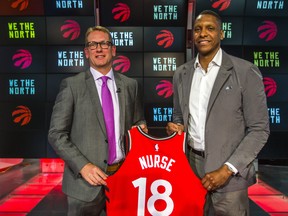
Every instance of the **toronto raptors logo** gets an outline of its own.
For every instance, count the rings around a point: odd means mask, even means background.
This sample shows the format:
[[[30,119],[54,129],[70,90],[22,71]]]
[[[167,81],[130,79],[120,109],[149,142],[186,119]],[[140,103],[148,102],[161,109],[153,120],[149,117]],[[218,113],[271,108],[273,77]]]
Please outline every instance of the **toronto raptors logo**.
[[[16,67],[20,67],[22,69],[28,68],[31,65],[32,61],[32,55],[28,50],[20,49],[13,55],[12,59],[14,62],[14,66]]]
[[[161,47],[167,48],[172,46],[174,41],[174,36],[171,31],[165,30],[161,30],[159,34],[156,37],[157,42],[158,40],[157,45],[159,46],[163,46]]]
[[[263,20],[263,25],[259,26],[257,30],[259,33],[259,38],[261,39],[265,39],[266,43],[267,42],[274,39],[276,37],[277,33],[278,29],[277,31],[277,26],[274,22],[270,21],[266,21],[268,20],[264,21]]]
[[[156,90],[158,95],[163,97],[166,98],[170,98],[168,97],[172,96],[173,92],[173,85],[170,81],[166,80],[161,80],[157,86],[156,85]]]
[[[229,6],[231,2],[231,0],[216,0],[212,5],[212,7],[216,9],[217,7],[219,10],[220,11],[226,10]]]
[[[74,40],[77,39],[80,35],[80,29],[81,31],[79,23],[73,20],[66,20],[64,25],[62,25],[60,30],[63,32],[63,37],[66,38],[70,38],[70,40]]]
[[[116,20],[119,20],[120,22],[124,22],[128,20],[130,16],[130,10],[129,6],[123,3],[119,3],[113,8],[112,12],[114,15],[114,17],[112,17]]]
[[[268,77],[264,77],[263,80],[265,88],[265,92],[267,96],[267,97],[271,97],[272,96],[276,93],[277,89],[277,85],[275,81],[272,78]]]
[[[121,55],[117,56],[113,61],[113,67],[115,70],[116,71],[121,73],[125,73],[125,72],[129,71],[131,63],[130,64],[130,59],[128,57]]]
[[[12,112],[13,122],[19,124],[17,123],[21,124],[21,126],[27,125],[30,121],[32,117],[32,114],[30,110],[27,106],[19,105],[21,106],[17,106],[15,110]]]
[[[27,9],[27,8],[29,4],[29,0],[19,0],[21,1],[17,0],[13,0],[15,1],[12,1],[11,6],[11,8],[15,8],[14,9],[18,8],[20,10],[18,11],[22,11],[26,9]]]

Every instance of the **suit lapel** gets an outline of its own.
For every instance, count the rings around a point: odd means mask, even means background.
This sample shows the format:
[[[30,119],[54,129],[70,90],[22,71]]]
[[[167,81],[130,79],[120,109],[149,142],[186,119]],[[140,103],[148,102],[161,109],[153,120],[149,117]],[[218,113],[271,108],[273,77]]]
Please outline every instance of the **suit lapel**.
[[[92,104],[95,108],[95,113],[99,122],[101,128],[104,134],[106,134],[106,130],[104,120],[103,114],[99,97],[95,83],[94,79],[90,71],[87,71],[86,74],[86,83],[87,87],[90,97]]]
[[[190,97],[190,93],[191,89],[193,76],[194,75],[194,71],[193,64],[194,66],[194,61],[190,64],[186,65],[184,69],[183,67],[184,73],[183,71],[183,76],[181,82],[182,80],[182,85],[180,85],[181,89],[181,92],[183,92],[183,97],[185,101],[185,104],[189,104]],[[184,91],[183,89],[184,87]]]
[[[228,78],[231,74],[231,67],[232,69],[233,65],[228,56],[223,50],[222,64],[220,68],[214,84],[210,97],[207,110],[207,118],[213,105],[218,95],[224,84]]]
[[[123,81],[119,75],[120,74],[114,73],[115,80],[118,91],[121,90],[117,94],[119,102],[120,121],[120,125],[125,125],[125,120],[124,122],[125,116],[125,96],[124,85]],[[120,127],[120,134],[124,134],[125,127]]]

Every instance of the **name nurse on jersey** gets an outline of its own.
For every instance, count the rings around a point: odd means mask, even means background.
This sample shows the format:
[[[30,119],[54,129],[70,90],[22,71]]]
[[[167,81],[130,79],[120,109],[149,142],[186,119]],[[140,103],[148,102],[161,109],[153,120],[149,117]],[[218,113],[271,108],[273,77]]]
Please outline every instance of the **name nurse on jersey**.
[[[167,156],[153,155],[147,155],[145,156],[139,157],[139,160],[142,170],[150,168],[160,168],[169,172],[171,172],[171,169],[170,169],[175,162],[176,162],[174,159],[170,158],[170,160]]]

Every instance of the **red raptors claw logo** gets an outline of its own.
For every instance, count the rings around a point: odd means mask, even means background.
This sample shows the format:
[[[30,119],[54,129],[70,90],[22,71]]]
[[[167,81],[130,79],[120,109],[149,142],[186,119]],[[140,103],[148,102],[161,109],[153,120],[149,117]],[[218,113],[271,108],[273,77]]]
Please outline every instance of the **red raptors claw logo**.
[[[15,8],[19,7],[19,11],[23,11],[24,10],[28,7],[29,3],[29,0],[15,0],[17,1],[13,1],[11,4],[11,7],[15,9]]]
[[[229,6],[231,2],[231,0],[219,0],[215,1],[212,5],[212,7],[216,9],[219,8],[219,12],[220,11],[226,10]]]
[[[174,36],[170,31],[166,30],[163,30],[156,36],[156,40],[158,40],[158,43],[156,43],[160,46],[164,46],[164,48],[168,48],[168,47],[172,46],[172,45],[174,41]]]
[[[27,68],[31,65],[32,61],[32,57],[31,53],[28,50],[20,49],[18,50],[17,50],[16,54],[13,55],[12,59],[14,62],[14,66],[17,67],[21,67],[21,69],[23,69]]]
[[[277,85],[275,81],[271,78],[267,77],[264,77],[263,80],[265,88],[265,92],[267,96],[267,97],[271,97],[272,96],[276,93],[277,89]]]
[[[23,126],[29,123],[31,119],[32,115],[30,109],[28,107],[21,105],[19,107],[18,105],[16,110],[12,112],[12,117],[14,117],[14,123],[21,123],[21,126]]]
[[[130,61],[128,57],[121,55],[119,57],[118,55],[114,61],[113,59],[113,68],[117,71],[122,72],[120,73],[124,73],[128,71],[129,71],[130,67]]]
[[[159,82],[161,83],[156,86],[156,90],[158,90],[158,93],[156,93],[160,96],[164,96],[164,98],[166,98],[170,97],[173,93],[173,85],[170,81],[166,80],[162,80]]]
[[[130,15],[130,10],[129,6],[123,3],[118,3],[115,8],[113,8],[112,12],[114,15],[114,19],[116,20],[120,20],[120,22],[123,22],[129,19]]]
[[[80,34],[80,26],[76,21],[72,20],[66,20],[64,25],[62,25],[60,30],[64,32],[63,35],[64,38],[66,38],[70,37],[70,40],[74,40],[78,38]]]
[[[278,29],[277,31],[277,26],[274,22],[270,21],[266,21],[262,22],[265,23],[259,27],[258,27],[257,31],[261,34],[259,34],[259,38],[263,39],[266,38],[265,40],[266,42],[272,40],[276,37],[277,33]]]

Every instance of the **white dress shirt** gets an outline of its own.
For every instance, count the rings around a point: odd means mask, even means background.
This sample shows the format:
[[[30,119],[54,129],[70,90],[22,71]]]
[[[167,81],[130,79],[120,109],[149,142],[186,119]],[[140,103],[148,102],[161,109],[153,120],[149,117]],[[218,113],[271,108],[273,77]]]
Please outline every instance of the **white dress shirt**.
[[[189,101],[189,110],[188,131],[188,135],[192,138],[193,142],[189,142],[192,148],[201,151],[205,151],[205,125],[207,113],[207,109],[211,93],[222,62],[222,52],[221,47],[212,60],[209,64],[206,72],[200,65],[198,56],[197,54],[196,60],[194,66],[195,70],[192,82]],[[225,162],[225,163],[235,175],[239,171],[229,162]]]
[[[222,60],[222,50],[220,49],[209,64],[206,72],[201,66],[199,62],[199,58],[197,54],[196,60],[194,66],[195,70],[192,82],[189,101],[189,111],[188,132],[189,136],[193,139],[192,146],[191,147],[197,150],[201,151],[205,151],[205,126],[207,111],[208,104],[211,92],[221,64]]]
[[[120,117],[119,102],[118,97],[117,88],[114,76],[112,69],[104,76],[107,76],[111,78],[107,80],[107,84],[112,96],[114,111],[115,132],[116,140],[116,158],[114,162],[118,162],[122,160],[124,157],[123,153],[124,153],[121,148],[120,126]],[[102,88],[102,79],[99,79],[104,75],[91,67],[90,66],[90,70],[93,76],[96,86],[101,104],[102,104],[101,94]]]

